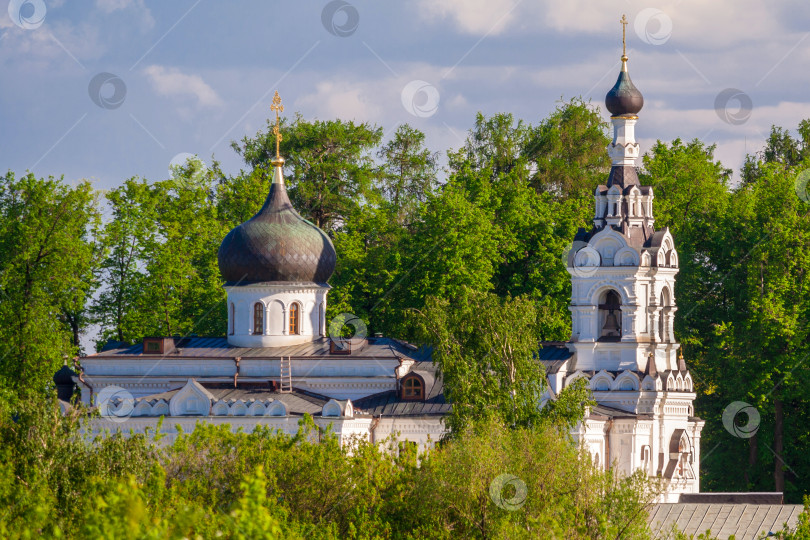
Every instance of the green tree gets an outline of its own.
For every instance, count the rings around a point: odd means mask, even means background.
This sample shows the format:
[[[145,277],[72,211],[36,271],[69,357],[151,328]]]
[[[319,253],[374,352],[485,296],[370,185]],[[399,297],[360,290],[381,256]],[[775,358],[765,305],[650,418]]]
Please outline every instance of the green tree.
[[[580,98],[574,98],[567,102],[562,103],[546,118],[541,121],[538,126],[532,129],[524,148],[523,153],[534,166],[531,181],[532,186],[539,191],[548,192],[563,198],[584,198],[590,200],[596,186],[605,183],[611,164],[605,149],[610,142],[607,131],[608,124],[602,121],[599,110]]]
[[[217,256],[218,247],[227,230],[227,225],[220,220],[214,193],[218,169],[201,170],[199,160],[192,160],[184,166],[178,168],[170,179],[152,184],[133,178],[106,195],[112,210],[112,219],[105,227],[103,235],[106,256],[101,265],[104,288],[93,308],[96,318],[101,326],[101,343],[110,338],[130,342],[149,334],[164,335],[195,333],[210,335],[224,335],[226,323],[225,295],[218,269]]]
[[[416,322],[422,342],[433,347],[433,359],[438,365],[443,379],[445,395],[454,405],[446,424],[455,432],[480,419],[498,418],[510,426],[530,426],[538,420],[545,388],[545,374],[536,359],[538,347],[537,332],[537,307],[531,299],[518,297],[502,299],[493,294],[463,288],[459,293],[447,298],[431,296],[427,300],[424,310],[417,313]]]
[[[69,186],[60,179],[38,179],[31,173],[19,178],[10,172],[0,179],[0,314],[0,378],[2,386],[20,389],[42,389],[50,382],[50,378],[65,358],[76,355],[79,349],[78,336],[87,324],[85,315],[87,301],[95,286],[93,271],[99,255],[95,240],[100,218],[96,195],[88,181]]]
[[[656,488],[640,473],[624,479],[609,471],[597,470],[587,453],[572,444],[555,429],[547,426],[513,429],[493,420],[464,429],[453,442],[434,452],[424,461],[419,473],[418,487],[420,504],[413,515],[415,536],[437,538],[649,538],[644,509],[654,500]]]
[[[382,162],[378,183],[379,188],[386,200],[390,202],[400,222],[404,222],[410,218],[419,204],[424,203],[435,188],[437,180],[437,155],[424,147],[425,135],[407,124],[402,124],[397,129],[392,139],[382,146],[377,153]]]
[[[374,126],[336,120],[309,122],[298,115],[291,124],[282,126],[281,152],[286,160],[285,166],[286,180],[290,187],[290,196],[294,206],[301,214],[310,219],[319,227],[329,232],[340,227],[360,202],[371,196],[376,172],[372,157],[373,148],[381,141],[382,129]],[[253,139],[245,137],[240,145],[233,143],[233,148],[240,153],[250,166],[269,171],[271,158],[275,155],[275,140],[268,122],[268,131],[257,133]]]

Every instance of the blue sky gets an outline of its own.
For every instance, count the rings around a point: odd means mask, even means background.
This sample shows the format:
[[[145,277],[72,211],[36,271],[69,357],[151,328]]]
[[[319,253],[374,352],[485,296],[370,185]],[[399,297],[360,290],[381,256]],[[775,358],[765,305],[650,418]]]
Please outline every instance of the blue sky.
[[[441,152],[461,144],[478,111],[488,114],[505,111],[534,123],[548,114],[560,100],[579,95],[599,105],[617,76],[621,51],[621,14],[627,13],[630,74],[647,99],[635,132],[645,150],[655,139],[698,138],[718,144],[717,155],[728,167],[739,169],[745,152],[760,149],[772,123],[794,129],[801,119],[810,117],[810,3],[735,0],[651,2],[468,0],[359,1],[254,1],[176,0],[157,2],[142,0],[11,0],[8,12],[0,11],[0,159],[3,167],[21,173],[28,169],[39,175],[64,175],[68,181],[91,178],[99,188],[109,188],[136,174],[155,181],[167,177],[170,160],[182,153],[198,154],[207,163],[214,156],[228,173],[237,173],[242,163],[229,144],[264,127],[274,90],[281,92],[287,116],[297,112],[310,119],[344,118],[375,123],[389,134],[403,121],[426,132],[431,149]]]

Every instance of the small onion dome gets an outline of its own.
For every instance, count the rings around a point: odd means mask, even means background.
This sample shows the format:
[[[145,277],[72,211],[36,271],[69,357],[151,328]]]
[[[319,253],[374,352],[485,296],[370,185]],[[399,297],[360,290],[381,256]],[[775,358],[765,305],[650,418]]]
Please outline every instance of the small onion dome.
[[[299,215],[290,202],[285,186],[281,169],[283,159],[277,158],[272,161],[275,168],[273,182],[263,207],[249,220],[230,231],[223,240],[218,252],[218,264],[223,278],[231,285],[247,284],[258,282],[307,282],[326,283],[335,270],[336,262],[335,248],[326,233]]]
[[[56,386],[67,385],[73,385],[74,383],[72,378],[78,374],[71,369],[67,365],[63,365],[53,376],[53,380]]]
[[[635,115],[642,109],[644,100],[642,94],[635,86],[631,80],[627,68],[627,56],[622,56],[622,68],[618,78],[614,86],[607,94],[605,99],[606,107],[612,116]]]

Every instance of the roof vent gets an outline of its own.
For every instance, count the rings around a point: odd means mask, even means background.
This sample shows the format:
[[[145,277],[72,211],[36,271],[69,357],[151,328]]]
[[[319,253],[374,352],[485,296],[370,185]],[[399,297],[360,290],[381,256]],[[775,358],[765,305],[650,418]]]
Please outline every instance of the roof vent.
[[[175,340],[171,337],[144,337],[143,342],[143,354],[148,355],[163,355],[172,352],[175,348]]]
[[[352,339],[339,339],[331,338],[330,343],[329,350],[330,354],[341,355],[350,355],[352,352]]]

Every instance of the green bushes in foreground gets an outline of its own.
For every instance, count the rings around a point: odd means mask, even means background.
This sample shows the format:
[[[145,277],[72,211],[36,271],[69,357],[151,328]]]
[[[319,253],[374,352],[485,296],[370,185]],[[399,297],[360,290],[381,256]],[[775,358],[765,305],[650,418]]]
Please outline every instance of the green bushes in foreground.
[[[201,424],[191,433],[180,435],[172,445],[163,446],[144,436],[109,436],[90,444],[81,436],[82,418],[77,412],[63,417],[53,401],[33,398],[23,401],[0,400],[0,536],[7,538],[370,538],[509,538],[532,537],[599,538],[606,537],[645,538],[645,508],[655,494],[640,476],[620,480],[597,468],[550,422],[534,428],[509,429],[494,421],[475,425],[420,457],[409,445],[375,445],[359,440],[349,450],[328,433],[318,437],[312,420],[304,417],[298,434],[290,436],[259,428],[252,433],[233,433],[225,427]]]
[[[211,538],[257,539],[262,538],[404,538],[649,538],[645,513],[658,490],[640,473],[624,479],[597,468],[555,424],[546,421],[531,428],[508,428],[494,420],[478,422],[419,457],[410,445],[376,445],[358,440],[350,449],[339,445],[336,437],[319,432],[310,418],[301,419],[299,433],[291,436],[260,428],[252,433],[233,433],[224,426],[201,424],[191,433],[180,435],[172,445],[157,445],[153,437],[112,435],[89,444],[81,435],[82,418],[77,412],[62,417],[54,401],[33,398],[23,402],[0,401],[0,535],[4,538],[95,538],[116,539]]]

